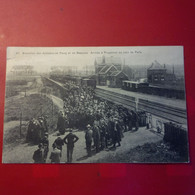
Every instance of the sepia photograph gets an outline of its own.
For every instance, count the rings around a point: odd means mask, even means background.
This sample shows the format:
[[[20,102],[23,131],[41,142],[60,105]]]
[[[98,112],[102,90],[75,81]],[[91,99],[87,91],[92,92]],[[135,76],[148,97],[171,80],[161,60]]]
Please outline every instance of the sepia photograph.
[[[3,163],[101,163],[189,163],[189,157],[187,113],[185,87],[183,46],[143,46],[131,47],[126,47],[7,47],[6,82],[3,139]]]

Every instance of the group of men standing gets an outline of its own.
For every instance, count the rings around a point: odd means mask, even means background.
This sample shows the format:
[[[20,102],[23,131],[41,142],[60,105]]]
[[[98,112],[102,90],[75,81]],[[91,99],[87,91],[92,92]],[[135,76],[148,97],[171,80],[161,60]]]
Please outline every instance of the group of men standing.
[[[67,146],[67,163],[71,163],[72,161],[72,156],[74,147],[74,143],[78,141],[80,139],[74,134],[73,133],[71,129],[68,134],[63,139],[60,137],[57,138],[52,145],[53,149],[50,156],[51,163],[60,163],[62,155],[62,147],[64,144],[64,142]],[[44,139],[44,140],[39,143],[38,148],[34,153],[33,155],[33,159],[35,163],[45,163],[46,161],[49,149],[49,142],[47,134]]]
[[[87,151],[87,155],[90,156],[92,155],[92,149],[94,146],[96,154],[97,153],[101,151],[100,150],[108,149],[108,146],[111,145],[111,147],[115,148],[117,143],[119,147],[120,145],[121,147],[121,138],[123,137],[123,133],[121,128],[118,122],[117,118],[110,117],[110,119],[107,124],[106,122],[105,124],[104,120],[96,121],[95,119],[94,124],[92,128],[91,125],[87,124],[87,129],[85,134],[86,146]]]
[[[119,147],[120,145],[122,134],[122,132],[119,124],[117,119],[110,116],[110,120],[107,126],[105,125],[103,120],[98,121],[94,121],[94,123],[93,127],[89,124],[87,125],[87,129],[85,133],[86,148],[88,157],[92,156],[92,149],[95,148],[95,152],[97,153],[101,150],[108,148],[108,145],[112,145],[112,147],[116,148],[116,144],[117,142]],[[60,136],[56,138],[53,144],[52,143],[53,150],[51,153],[50,157],[51,163],[60,163],[62,155],[62,149],[64,144],[68,145],[67,146],[67,163],[71,163],[72,161],[73,150],[76,142],[79,140],[78,136],[73,133],[70,129],[69,132],[63,139]],[[45,136],[41,141],[38,146],[38,149],[34,152],[33,157],[35,163],[45,163],[48,155],[49,150],[49,146],[48,133],[45,133]]]

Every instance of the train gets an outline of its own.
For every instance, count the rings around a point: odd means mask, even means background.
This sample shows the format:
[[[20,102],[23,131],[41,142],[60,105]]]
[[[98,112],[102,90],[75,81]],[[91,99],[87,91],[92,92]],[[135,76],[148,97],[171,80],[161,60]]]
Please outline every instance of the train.
[[[147,82],[141,82],[135,81],[123,80],[122,82],[122,86],[121,88],[128,91],[138,92],[148,94],[162,96],[164,96],[168,98],[185,99],[185,92],[183,88],[179,86],[173,85],[154,85],[150,84]]]
[[[162,96],[169,98],[184,99],[185,99],[185,93],[184,88],[180,87],[182,86],[174,85],[169,85],[165,84],[157,85],[153,85],[147,82],[141,81],[142,82],[137,81],[123,80],[122,83],[121,88],[124,90],[141,93],[153,95]],[[80,86],[91,87],[95,89],[96,87],[96,80],[95,76],[87,77],[76,76],[66,75],[50,75],[50,78],[54,80],[58,81],[62,83],[66,83],[66,81],[72,81],[75,85]]]
[[[63,84],[64,82],[64,85],[67,81],[71,81],[74,85],[78,86],[91,87],[95,89],[96,87],[96,79],[92,77],[93,78],[87,77],[76,76],[68,75],[63,75],[55,74],[51,74],[50,77],[50,79],[52,79],[59,82]]]
[[[94,89],[96,88],[96,80],[95,79],[87,78],[81,78],[81,80],[80,81],[82,86],[90,87]]]

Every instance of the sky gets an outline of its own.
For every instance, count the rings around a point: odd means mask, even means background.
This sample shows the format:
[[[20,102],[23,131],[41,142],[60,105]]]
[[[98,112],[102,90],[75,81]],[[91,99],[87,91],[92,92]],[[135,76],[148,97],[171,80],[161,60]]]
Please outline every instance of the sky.
[[[183,56],[183,46],[146,46],[142,47],[7,47],[7,71],[9,72],[13,66],[22,65],[32,65],[37,72],[48,72],[52,66],[77,66],[79,70],[87,66],[93,66],[96,57],[109,56],[113,56],[120,57],[123,63],[125,62],[126,65],[146,65],[150,66],[156,59],[160,64],[172,65],[176,68],[177,65],[184,65]]]

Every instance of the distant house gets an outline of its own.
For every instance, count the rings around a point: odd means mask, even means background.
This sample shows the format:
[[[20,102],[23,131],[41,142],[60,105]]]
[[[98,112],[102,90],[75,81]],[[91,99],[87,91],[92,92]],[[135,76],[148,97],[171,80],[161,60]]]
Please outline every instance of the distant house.
[[[167,73],[167,69],[166,69],[165,65],[161,65],[159,62],[155,61],[154,61],[151,66],[147,69],[147,73],[148,83],[153,84],[165,84],[169,83],[174,82],[176,78],[175,77],[174,73]]]
[[[11,72],[13,75],[22,76],[34,75],[35,74],[34,67],[30,65],[16,65],[12,67]]]
[[[101,56],[103,57],[99,57],[95,58],[95,63],[94,61],[95,69],[95,74],[98,74],[102,68],[108,65],[113,65],[118,69],[116,70],[121,70],[122,68],[122,62],[120,57],[112,57],[114,56],[109,57]]]
[[[98,83],[100,85],[109,85],[109,76],[114,72],[118,71],[118,69],[113,65],[106,65],[99,71],[98,76],[97,84]]]
[[[117,87],[114,85],[121,86],[122,82],[120,80],[124,78],[126,81],[128,78],[128,77],[122,70],[122,62],[120,57],[116,57],[110,56],[112,57],[108,57],[102,56],[104,57],[97,57],[94,64],[95,66],[96,80],[98,85],[105,85],[113,87]]]
[[[121,88],[122,86],[122,81],[124,80],[128,80],[128,76],[122,71],[114,71],[108,78],[109,83],[108,84],[109,87],[117,87]]]

